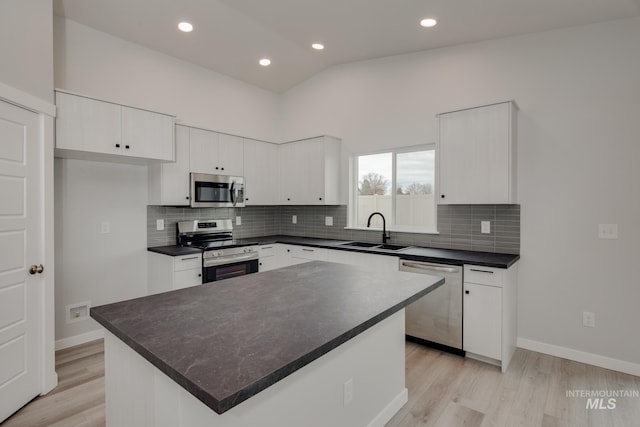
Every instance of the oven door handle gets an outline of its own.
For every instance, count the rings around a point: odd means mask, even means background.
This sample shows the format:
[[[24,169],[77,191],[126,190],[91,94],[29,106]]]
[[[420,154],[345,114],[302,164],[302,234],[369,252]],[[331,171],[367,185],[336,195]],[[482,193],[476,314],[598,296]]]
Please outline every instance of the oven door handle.
[[[257,253],[251,253],[249,254],[242,254],[231,256],[225,257],[221,259],[219,258],[205,258],[203,261],[203,267],[208,267],[219,266],[227,264],[231,264],[247,260],[251,260],[259,258]]]

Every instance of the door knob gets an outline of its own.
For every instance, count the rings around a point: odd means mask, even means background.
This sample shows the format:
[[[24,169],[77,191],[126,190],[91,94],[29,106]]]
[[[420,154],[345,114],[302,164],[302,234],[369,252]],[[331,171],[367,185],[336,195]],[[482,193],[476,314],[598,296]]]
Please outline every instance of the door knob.
[[[29,273],[32,275],[35,275],[36,273],[41,274],[44,270],[44,266],[43,268],[42,264],[38,264],[40,265],[31,265],[29,269]]]

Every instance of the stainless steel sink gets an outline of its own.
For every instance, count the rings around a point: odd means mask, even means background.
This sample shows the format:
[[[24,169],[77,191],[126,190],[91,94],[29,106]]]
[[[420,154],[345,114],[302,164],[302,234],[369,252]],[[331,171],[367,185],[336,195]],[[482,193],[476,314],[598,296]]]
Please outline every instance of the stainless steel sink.
[[[388,244],[383,244],[385,245],[380,245],[375,247],[376,249],[380,249],[396,251],[402,250],[407,248],[409,246],[403,246]]]
[[[343,246],[360,247],[365,248],[370,248],[378,246],[378,244],[377,243],[359,242],[348,242],[340,245]]]

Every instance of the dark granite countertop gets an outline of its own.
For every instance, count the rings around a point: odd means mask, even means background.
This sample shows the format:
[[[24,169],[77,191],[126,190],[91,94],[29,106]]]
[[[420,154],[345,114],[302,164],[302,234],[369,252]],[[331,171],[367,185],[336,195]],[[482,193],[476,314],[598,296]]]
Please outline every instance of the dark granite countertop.
[[[216,412],[221,414],[325,354],[443,284],[442,277],[401,272],[372,272],[359,267],[315,261],[308,263],[257,274],[248,275],[203,285],[91,308],[91,316],[147,360]]]
[[[170,256],[178,256],[194,254],[198,254],[202,252],[202,249],[195,248],[176,245],[171,245],[167,246],[149,247],[148,251],[154,252]]]
[[[279,243],[351,251],[396,256],[402,259],[460,265],[469,264],[499,268],[508,268],[519,260],[520,256],[516,254],[509,254],[486,252],[409,246],[405,249],[398,251],[385,250],[381,249],[344,246],[349,241],[323,239],[292,236],[279,235],[245,239],[249,241],[255,241],[261,244]]]
[[[343,246],[350,241],[279,235],[272,236],[256,237],[237,240],[241,242],[255,242],[262,244],[279,243],[358,252],[396,256],[402,259],[458,265],[467,264],[499,268],[508,268],[519,260],[520,256],[516,254],[510,254],[450,249],[432,248],[413,246],[409,246],[405,249],[398,251],[348,246]],[[147,250],[174,256],[192,253],[197,253],[198,249],[186,248],[175,246],[151,247]],[[190,252],[179,252],[183,249]]]

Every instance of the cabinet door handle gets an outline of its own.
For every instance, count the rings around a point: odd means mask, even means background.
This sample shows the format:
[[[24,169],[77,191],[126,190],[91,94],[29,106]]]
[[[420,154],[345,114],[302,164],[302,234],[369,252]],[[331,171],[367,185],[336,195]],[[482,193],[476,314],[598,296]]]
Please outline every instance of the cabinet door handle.
[[[125,149],[129,149],[131,147],[129,145],[125,145]]]
[[[201,272],[199,275],[198,273],[198,277],[202,277],[202,276]]]
[[[469,290],[465,290],[465,294],[468,294],[466,295],[470,294],[470,291]]]
[[[312,252],[314,252],[314,249],[312,249],[302,248],[303,251]]]
[[[189,200],[189,196],[186,196],[186,200]]]
[[[120,144],[118,143],[116,143],[115,146],[116,148],[120,148]]]
[[[198,259],[198,256],[195,256],[193,257],[182,258],[179,260],[184,261],[194,259]]]
[[[445,197],[444,193],[443,195],[442,193],[441,198],[444,199]]]
[[[215,169],[218,170],[219,170],[219,167],[216,166]]]
[[[478,269],[475,269],[471,268],[470,271],[485,273],[494,274],[494,271]]]
[[[264,249],[262,250],[271,249],[273,248],[273,246],[265,246],[261,248]]]
[[[322,197],[319,197],[319,201],[322,201]]]

